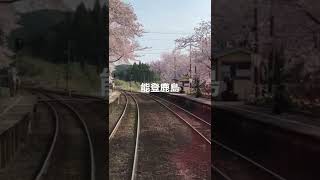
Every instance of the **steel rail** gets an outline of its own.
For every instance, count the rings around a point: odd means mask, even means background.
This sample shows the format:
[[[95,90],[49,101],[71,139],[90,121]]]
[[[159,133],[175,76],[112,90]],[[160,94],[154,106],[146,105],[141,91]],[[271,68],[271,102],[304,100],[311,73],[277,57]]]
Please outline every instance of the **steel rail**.
[[[280,180],[287,180],[273,171],[266,168],[260,164],[245,156],[235,150],[232,149],[216,140],[212,140],[214,143],[214,144],[218,145],[224,149],[234,154],[248,162],[259,168],[276,178]],[[185,123],[195,131],[196,131],[198,135],[199,135],[206,140],[206,142],[210,143],[211,145],[211,140],[210,140],[209,140],[197,130],[189,123],[183,118],[167,106],[165,105],[161,102],[157,100],[150,95],[147,96],[151,97],[151,98],[156,101],[165,107],[175,115],[185,122]]]
[[[135,143],[134,158],[132,168],[131,180],[135,180],[136,179],[136,175],[138,160],[138,151],[139,143],[140,127],[140,112],[138,103],[136,99],[133,95],[129,93],[129,94],[133,99],[136,105],[137,113],[137,118],[136,137]]]
[[[286,180],[286,179],[274,172],[273,171],[266,168],[262,165],[245,156],[246,155],[243,155],[235,150],[234,150],[223,144],[218,141],[214,140],[211,140],[217,145],[218,145],[224,149],[234,154],[248,162],[259,168],[268,173],[274,177],[280,180]]]
[[[71,112],[75,114],[78,120],[80,120],[81,124],[83,127],[85,131],[86,136],[89,144],[90,164],[90,180],[95,180],[95,163],[94,152],[93,145],[90,133],[86,123],[82,118],[80,114],[71,106],[70,105],[63,102],[58,99],[60,98],[56,98],[51,96],[47,94],[45,95],[53,99],[57,99],[59,103],[63,105],[68,108]]]
[[[182,110],[190,115],[206,124],[206,125],[211,126],[211,124],[199,117],[187,110],[186,110],[183,108],[171,102],[170,102],[163,98],[150,94],[148,95],[155,97],[164,101],[180,109],[181,110]]]
[[[80,115],[73,107],[68,104],[62,103],[66,106],[71,110],[72,110],[77,117],[81,122],[85,130],[86,135],[88,140],[90,152],[91,169],[91,180],[95,180],[95,165],[94,150],[92,141],[91,137],[90,132],[85,121],[84,121]]]
[[[128,98],[126,94],[127,93],[121,93],[125,96],[126,102],[126,103],[121,115],[117,122],[115,126],[112,130],[109,136],[109,140],[112,139],[116,132],[119,127],[120,124],[126,112],[128,104]]]
[[[171,108],[161,102],[153,97],[145,94],[145,95],[150,97],[155,101],[162,105],[163,106],[171,112],[176,116],[183,121],[192,129],[200,136],[209,144],[211,145],[211,139],[209,139],[207,138],[194,127],[182,117],[171,109]]]
[[[56,110],[50,103],[46,102],[44,102],[50,109],[54,116],[55,120],[55,129],[53,139],[51,143],[50,148],[42,165],[39,172],[37,174],[35,178],[35,180],[40,180],[47,171],[47,169],[50,163],[50,161],[52,157],[53,150],[54,150],[56,145],[57,139],[59,132],[59,118],[58,114]]]
[[[224,178],[224,179],[229,180],[233,180],[233,179],[229,177],[229,176],[224,173],[219,169],[216,167],[212,165],[213,172],[214,170],[216,172]]]

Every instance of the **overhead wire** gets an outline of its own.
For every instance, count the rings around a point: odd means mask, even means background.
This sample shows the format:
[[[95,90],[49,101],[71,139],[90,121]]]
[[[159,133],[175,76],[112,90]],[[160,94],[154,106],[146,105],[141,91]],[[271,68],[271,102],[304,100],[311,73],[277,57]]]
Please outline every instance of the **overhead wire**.
[[[142,33],[147,34],[156,34],[171,35],[190,35],[193,33],[181,32],[166,32],[152,31],[146,31]]]

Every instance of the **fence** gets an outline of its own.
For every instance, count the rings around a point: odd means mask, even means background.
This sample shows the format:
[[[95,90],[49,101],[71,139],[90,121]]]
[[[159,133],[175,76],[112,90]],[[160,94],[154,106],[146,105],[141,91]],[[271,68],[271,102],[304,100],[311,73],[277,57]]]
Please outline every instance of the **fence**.
[[[20,148],[22,144],[25,144],[28,136],[28,131],[29,123],[31,118],[30,114],[26,114],[28,115],[23,116],[21,120],[13,125],[8,127],[7,125],[7,128],[4,124],[8,124],[6,125],[12,124],[12,123],[8,121],[7,123],[3,120],[1,122],[0,143],[0,168],[5,168],[14,158],[14,157]]]

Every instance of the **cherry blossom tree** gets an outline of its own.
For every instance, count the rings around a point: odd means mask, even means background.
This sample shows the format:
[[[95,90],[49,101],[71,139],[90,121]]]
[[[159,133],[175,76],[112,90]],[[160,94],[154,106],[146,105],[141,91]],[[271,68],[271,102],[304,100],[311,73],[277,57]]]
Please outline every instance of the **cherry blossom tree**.
[[[198,27],[195,27],[194,30],[195,31],[193,35],[185,37],[180,38],[176,40],[177,45],[177,49],[187,48],[191,48],[191,53],[193,58],[194,57],[195,58],[195,62],[198,63],[202,64],[206,67],[211,71],[212,67],[211,66],[211,21],[203,21],[199,23]]]
[[[313,86],[318,86],[320,79],[320,13],[319,9],[320,1],[316,0],[284,0],[256,1],[257,5],[251,0],[240,0],[236,2],[231,0],[220,0],[215,1],[213,14],[215,33],[214,35],[215,47],[220,51],[231,47],[227,47],[228,42],[237,42],[237,37],[243,36],[249,46],[242,46],[238,43],[233,43],[232,48],[239,48],[239,47],[251,49],[252,44],[257,43],[259,49],[258,53],[268,65],[267,73],[271,80],[268,86],[272,87],[273,64],[275,64],[275,51],[283,46],[283,58],[285,62],[283,69],[287,77],[282,80],[286,80],[292,87],[305,92],[304,87]],[[255,20],[255,7],[257,11],[257,23]],[[254,35],[258,35],[258,42],[255,41]],[[290,89],[290,93],[295,92]],[[220,44],[225,45],[220,47]]]
[[[189,59],[191,55],[191,76],[199,78],[201,84],[202,83],[206,83],[210,84],[211,82],[211,70],[212,72],[213,68],[211,65],[212,58],[211,55],[211,21],[203,21],[198,24],[198,26],[194,28],[194,33],[190,36],[180,38],[175,41],[177,44],[177,49],[188,49],[189,47]],[[184,64],[189,64],[190,59],[189,61],[185,61]]]
[[[175,40],[176,44],[176,48],[171,51],[173,52],[165,52],[161,54],[160,60],[153,61],[150,65],[153,71],[158,73],[162,81],[170,82],[173,79],[180,79],[184,75],[189,74],[190,62],[190,54],[186,53],[183,49],[187,49],[191,47],[191,54],[192,74],[195,78],[195,74],[199,79],[201,83],[210,83],[211,81],[211,25],[210,21],[203,21],[199,23],[198,27],[194,28],[195,32],[190,36],[180,38]]]
[[[136,37],[142,36],[143,30],[142,25],[137,21],[137,17],[131,5],[127,4],[120,0],[109,0],[109,54],[110,64],[122,60],[127,61],[135,58],[134,52],[141,49],[139,45],[136,40]]]
[[[165,52],[161,54],[160,60],[154,61],[150,63],[150,66],[152,70],[160,75],[160,78],[162,82],[171,82],[173,78],[179,79],[184,73],[185,75],[187,71],[189,66],[187,62],[188,62],[188,56],[184,54],[183,54],[179,51],[174,51],[170,52]]]

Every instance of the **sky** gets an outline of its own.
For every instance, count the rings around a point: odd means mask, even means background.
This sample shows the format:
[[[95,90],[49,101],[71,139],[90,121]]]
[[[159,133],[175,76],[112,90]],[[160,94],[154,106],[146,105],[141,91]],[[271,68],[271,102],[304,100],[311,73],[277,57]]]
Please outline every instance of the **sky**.
[[[144,31],[148,32],[150,33],[144,33],[143,37],[137,39],[142,47],[153,47],[144,51],[138,52],[135,54],[142,56],[137,59],[144,63],[159,60],[161,52],[171,52],[175,46],[174,40],[181,37],[192,35],[194,27],[203,20],[207,21],[211,19],[211,0],[123,0],[123,1],[132,5],[140,23],[144,26]]]

